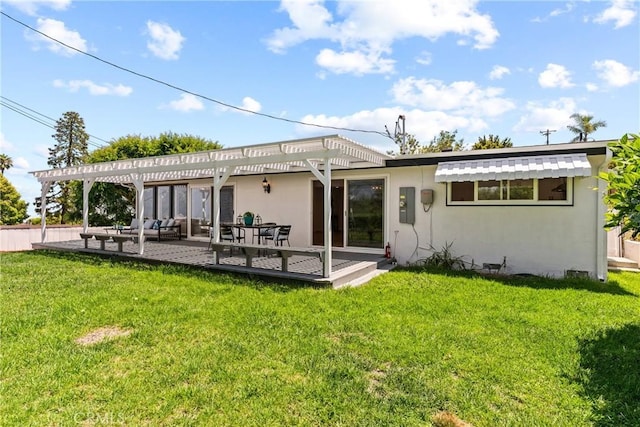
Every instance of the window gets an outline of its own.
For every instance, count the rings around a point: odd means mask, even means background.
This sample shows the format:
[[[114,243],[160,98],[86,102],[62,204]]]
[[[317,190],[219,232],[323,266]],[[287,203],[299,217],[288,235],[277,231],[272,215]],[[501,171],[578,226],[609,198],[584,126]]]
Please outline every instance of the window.
[[[498,204],[514,205],[523,204],[536,204],[569,205],[573,182],[564,177],[559,178],[496,180],[469,182],[452,182],[448,184],[447,204],[456,205],[483,204],[487,205]]]
[[[451,190],[451,201],[474,201],[475,197],[474,195],[475,191],[474,186],[475,188],[474,182],[450,182]]]
[[[567,178],[547,178],[538,180],[538,199],[542,201],[545,200],[567,200]]]
[[[157,186],[157,196],[158,200],[157,207],[157,218],[162,219],[171,218],[171,186]]]

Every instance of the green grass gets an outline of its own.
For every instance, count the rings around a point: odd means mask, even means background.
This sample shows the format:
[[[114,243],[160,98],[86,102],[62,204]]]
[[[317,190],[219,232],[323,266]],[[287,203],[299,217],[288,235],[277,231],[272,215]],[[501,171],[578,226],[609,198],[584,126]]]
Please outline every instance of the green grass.
[[[2,291],[0,425],[194,425],[271,426],[292,425],[395,426],[430,425],[432,416],[443,409],[476,426],[637,426],[640,418],[640,274],[612,273],[608,284],[580,280],[560,281],[537,278],[495,279],[411,270],[391,271],[360,288],[337,291],[305,286],[267,284],[232,276],[187,269],[112,262],[88,256],[37,251],[2,255],[0,259]],[[131,335],[83,348],[74,340],[103,325],[132,329]]]

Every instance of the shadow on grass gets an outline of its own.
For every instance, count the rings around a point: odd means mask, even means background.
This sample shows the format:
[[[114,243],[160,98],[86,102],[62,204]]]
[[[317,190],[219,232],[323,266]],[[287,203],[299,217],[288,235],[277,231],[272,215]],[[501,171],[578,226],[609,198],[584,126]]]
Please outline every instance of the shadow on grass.
[[[620,286],[618,282],[614,280],[603,282],[591,279],[568,278],[564,279],[558,279],[532,275],[514,276],[498,274],[486,274],[475,271],[467,270],[448,270],[430,269],[418,266],[399,268],[405,270],[458,277],[477,278],[482,278],[500,283],[508,286],[523,287],[527,287],[535,289],[555,289],[560,290],[569,289],[584,290],[596,293],[603,293],[615,295],[637,296],[637,295]]]
[[[593,403],[595,416],[594,426],[640,426],[640,324],[630,324],[621,328],[604,330],[597,337],[579,342],[583,378],[579,381],[583,383],[584,393]]]
[[[263,288],[279,292],[287,292],[302,289],[331,289],[325,285],[279,278],[271,280],[267,277],[216,271],[203,267],[164,263],[160,261],[140,260],[133,260],[121,257],[116,254],[90,254],[77,252],[41,249],[37,251],[29,251],[23,252],[29,256],[45,256],[49,258],[79,262],[87,264],[107,267],[114,265],[125,267],[138,271],[157,270],[167,274],[179,274],[183,276],[209,281],[218,284],[230,284],[240,286],[246,286],[257,289]]]

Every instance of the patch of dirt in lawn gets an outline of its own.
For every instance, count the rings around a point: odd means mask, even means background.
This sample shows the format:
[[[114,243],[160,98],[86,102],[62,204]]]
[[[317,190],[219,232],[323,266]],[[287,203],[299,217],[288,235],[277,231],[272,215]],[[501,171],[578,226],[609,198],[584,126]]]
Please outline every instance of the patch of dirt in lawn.
[[[441,411],[432,416],[432,422],[434,427],[473,427],[472,424],[466,422],[461,419],[454,414],[450,412],[446,411]]]
[[[367,392],[376,398],[380,398],[384,397],[385,393],[383,383],[391,366],[389,363],[385,363],[380,369],[374,369],[368,373],[368,385]]]
[[[91,331],[83,336],[76,339],[75,342],[80,345],[84,346],[88,346],[100,343],[106,341],[115,339],[121,337],[127,336],[131,334],[133,330],[127,329],[123,329],[117,326],[105,326]]]

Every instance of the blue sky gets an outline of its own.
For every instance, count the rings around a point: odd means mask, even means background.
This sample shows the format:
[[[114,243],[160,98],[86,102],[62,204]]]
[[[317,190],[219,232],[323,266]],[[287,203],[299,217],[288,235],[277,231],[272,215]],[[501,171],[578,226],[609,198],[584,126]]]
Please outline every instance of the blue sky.
[[[47,1],[3,0],[1,22],[1,108],[0,151],[13,157],[14,167],[4,173],[29,203],[40,193],[40,185],[26,172],[47,169],[47,149],[54,145],[52,125],[67,111],[77,111],[84,119],[93,149],[126,134],[155,135],[167,131],[203,136],[230,147],[338,133],[383,151],[395,149],[393,142],[384,136],[386,126],[392,133],[399,116],[406,116],[406,131],[425,144],[442,130],[457,131],[468,147],[485,134],[511,138],[516,146],[545,144],[541,131],[551,129],[550,143],[568,142],[573,137],[566,129],[572,113],[590,114],[608,124],[593,135],[598,139],[613,139],[640,130],[640,31],[637,1],[433,1],[427,0],[351,1],[112,1],[106,2],[57,0]],[[140,77],[43,38],[16,20],[93,56],[176,87],[180,90]],[[355,132],[300,125],[290,121],[369,131]],[[274,117],[270,118],[222,106],[220,102]],[[34,121],[9,106],[38,119]]]

